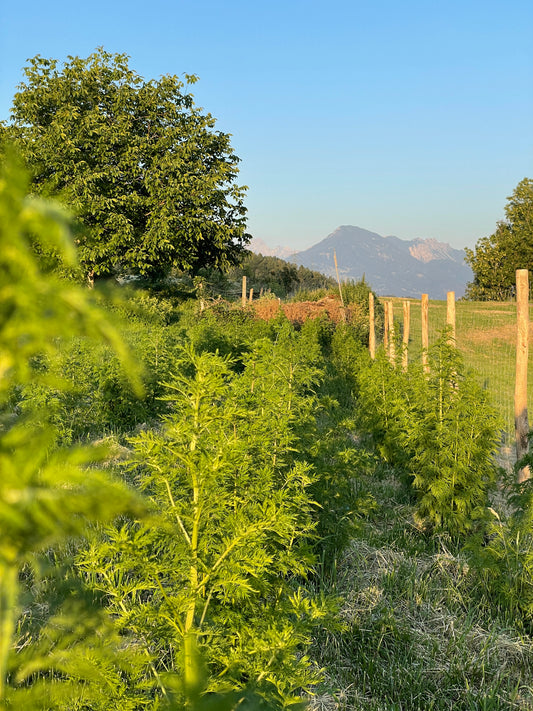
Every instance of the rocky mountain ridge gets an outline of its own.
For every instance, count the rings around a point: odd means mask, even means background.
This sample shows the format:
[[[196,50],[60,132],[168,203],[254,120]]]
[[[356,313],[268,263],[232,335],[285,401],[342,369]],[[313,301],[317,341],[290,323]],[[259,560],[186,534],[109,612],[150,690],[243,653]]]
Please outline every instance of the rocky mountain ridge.
[[[424,292],[434,299],[445,299],[447,291],[455,291],[457,299],[463,296],[468,282],[472,280],[472,272],[464,260],[465,252],[433,239],[402,240],[394,236],[385,237],[359,227],[345,225],[339,227],[326,238],[309,248],[288,257],[288,261],[323,273],[329,276],[335,276],[334,252],[337,256],[340,279],[360,279],[363,275],[379,296],[393,296],[418,297]]]

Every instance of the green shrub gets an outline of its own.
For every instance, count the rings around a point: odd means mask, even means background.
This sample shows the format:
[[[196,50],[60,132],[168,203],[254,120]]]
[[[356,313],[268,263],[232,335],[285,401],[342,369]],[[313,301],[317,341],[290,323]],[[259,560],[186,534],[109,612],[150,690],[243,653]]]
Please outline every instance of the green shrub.
[[[479,590],[492,606],[505,611],[511,618],[525,628],[530,635],[533,628],[533,481],[529,479],[519,484],[513,484],[508,487],[506,505],[509,512],[506,516],[491,508],[488,526],[484,536],[480,536],[469,545],[473,565],[479,585]],[[515,467],[515,474],[524,466],[533,464],[533,456],[528,453]]]
[[[313,506],[308,490],[314,478],[309,466],[293,457],[297,441],[291,425],[310,412],[308,398],[303,391],[314,381],[315,373],[290,355],[290,349],[263,340],[248,354],[243,374],[235,374],[228,359],[212,353],[188,350],[178,373],[168,382],[166,399],[173,408],[160,430],[143,432],[133,440],[135,451],[135,477],[162,517],[146,525],[122,524],[107,529],[103,540],[96,538],[77,560],[93,590],[104,596],[122,634],[142,641],[148,653],[145,675],[153,685],[158,678],[165,694],[165,673],[172,670],[183,677],[190,662],[189,639],[194,639],[208,666],[207,693],[242,690],[248,685],[277,708],[296,702],[301,691],[317,680],[317,672],[300,650],[307,644],[312,627],[329,612],[325,606],[309,597],[297,583],[306,577],[313,560],[309,541],[314,529]]]
[[[376,447],[385,460],[407,474],[417,494],[417,518],[419,523],[460,536],[471,530],[486,513],[487,495],[496,475],[494,457],[499,441],[500,423],[484,392],[477,383],[474,375],[465,371],[460,354],[450,343],[449,334],[446,330],[429,352],[429,375],[425,374],[419,365],[409,367],[407,374],[400,370],[397,363],[391,364],[382,350],[371,363],[361,369],[359,376],[359,421],[363,429],[372,437]]]

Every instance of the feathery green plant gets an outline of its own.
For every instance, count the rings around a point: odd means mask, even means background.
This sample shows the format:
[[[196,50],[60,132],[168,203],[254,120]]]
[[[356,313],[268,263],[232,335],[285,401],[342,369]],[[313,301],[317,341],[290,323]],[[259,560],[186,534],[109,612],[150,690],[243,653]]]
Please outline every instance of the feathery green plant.
[[[500,423],[484,392],[477,383],[473,374],[466,372],[459,352],[450,342],[449,332],[445,330],[429,352],[429,373],[425,374],[419,364],[412,366],[405,372],[388,360],[383,350],[358,374],[360,419],[363,429],[371,434],[380,453],[386,460],[406,473],[417,493],[418,500],[417,515],[419,523],[447,531],[454,536],[460,536],[472,529],[475,521],[485,516],[488,491],[495,479],[496,471],[494,457],[499,440]]]
[[[35,408],[23,413],[11,407],[11,395],[15,387],[48,384],[49,374],[36,366],[43,355],[54,357],[58,338],[78,334],[90,334],[106,341],[125,364],[129,364],[126,350],[118,335],[82,289],[73,284],[42,273],[35,247],[53,250],[66,263],[75,265],[74,249],[69,239],[69,219],[56,205],[26,198],[26,181],[14,158],[4,156],[0,181],[0,471],[0,652],[0,708],[73,708],[80,699],[95,699],[94,708],[102,708],[102,679],[118,640],[111,635],[102,642],[102,630],[109,627],[109,620],[93,610],[81,593],[78,584],[67,585],[53,605],[50,598],[41,602],[41,616],[49,621],[37,624],[35,598],[57,578],[58,567],[51,563],[53,549],[85,534],[90,523],[107,522],[124,512],[139,513],[145,508],[133,490],[93,466],[105,454],[102,447],[64,449],[56,447],[56,432],[47,422],[47,412]],[[121,685],[118,671],[106,678],[110,687]]]
[[[207,666],[207,695],[251,690],[277,708],[297,703],[300,691],[317,680],[317,671],[301,653],[313,626],[328,614],[327,606],[309,597],[297,583],[304,579],[313,561],[308,540],[313,531],[312,504],[307,491],[313,479],[310,468],[292,456],[295,439],[290,427],[306,408],[302,388],[314,377],[308,369],[270,341],[257,343],[240,375],[233,371],[229,360],[216,354],[186,350],[174,377],[168,382],[166,399],[172,408],[160,430],[143,432],[132,440],[135,452],[132,474],[161,514],[160,522],[140,526],[133,523],[106,528],[104,539],[95,538],[77,560],[92,589],[103,596],[123,635],[136,638],[144,646],[150,666],[144,673],[159,685],[164,696],[184,702],[184,689],[177,679],[187,680],[194,648],[199,648]]]
[[[417,514],[420,520],[429,522],[438,529],[443,529],[455,536],[471,531],[476,521],[486,517],[489,490],[496,480],[497,469],[494,458],[499,443],[501,424],[485,393],[477,383],[473,375],[466,372],[460,354],[450,342],[448,331],[444,331],[429,353],[430,376],[425,380],[423,417],[410,418],[402,440],[407,443],[411,451],[408,468],[413,476],[413,484],[419,495]]]

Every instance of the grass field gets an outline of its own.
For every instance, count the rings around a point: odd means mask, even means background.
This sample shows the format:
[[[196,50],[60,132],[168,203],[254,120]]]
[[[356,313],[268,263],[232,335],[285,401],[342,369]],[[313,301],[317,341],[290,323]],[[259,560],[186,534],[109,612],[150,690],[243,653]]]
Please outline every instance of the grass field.
[[[489,393],[492,401],[502,418],[505,446],[514,441],[514,400],[516,345],[516,304],[511,302],[480,302],[458,301],[456,305],[456,343],[464,357],[467,367],[474,369],[479,376],[480,382]],[[419,359],[421,355],[421,308],[419,300],[410,299],[411,307],[409,354],[409,359]],[[439,332],[446,326],[446,301],[429,301],[429,336],[430,346],[436,339]],[[395,323],[401,327],[403,320],[403,299],[392,298],[395,319]],[[530,358],[528,385],[528,402],[532,402],[533,394],[533,357]]]
[[[362,519],[360,529],[339,562],[335,590],[342,602],[341,612],[344,628],[335,633],[324,633],[315,641],[314,656],[326,670],[325,681],[312,700],[311,711],[526,711],[533,708],[533,642],[530,635],[508,614],[491,604],[480,592],[467,553],[444,536],[423,536],[413,523],[413,504],[391,471],[379,466],[358,477],[357,486],[375,499],[377,506],[371,515]]]

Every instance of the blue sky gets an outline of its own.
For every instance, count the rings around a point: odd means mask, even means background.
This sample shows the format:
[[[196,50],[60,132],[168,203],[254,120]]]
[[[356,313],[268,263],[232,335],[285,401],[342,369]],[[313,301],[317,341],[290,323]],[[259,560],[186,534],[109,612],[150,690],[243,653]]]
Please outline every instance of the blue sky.
[[[265,4],[247,0],[156,0],[140,3],[112,0],[81,4],[60,0],[4,2],[0,10],[0,119],[8,119],[10,104],[27,59],[38,54],[63,60],[69,55],[88,56],[96,46],[130,55],[130,66],[147,79],[166,74],[196,73],[201,79],[192,89],[197,103],[217,118],[217,128],[233,134],[232,143],[241,163],[240,183],[248,185],[248,231],[270,245],[281,244],[301,250],[323,239],[339,225],[350,224],[403,239],[434,238],[458,247],[473,246],[480,237],[492,233],[512,190],[523,177],[533,177],[533,4],[531,0],[365,1],[271,0]]]

